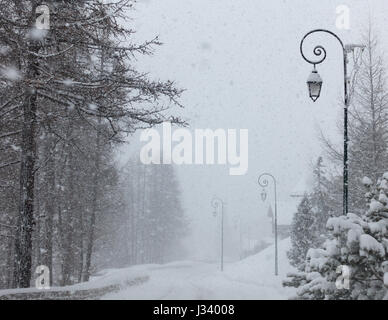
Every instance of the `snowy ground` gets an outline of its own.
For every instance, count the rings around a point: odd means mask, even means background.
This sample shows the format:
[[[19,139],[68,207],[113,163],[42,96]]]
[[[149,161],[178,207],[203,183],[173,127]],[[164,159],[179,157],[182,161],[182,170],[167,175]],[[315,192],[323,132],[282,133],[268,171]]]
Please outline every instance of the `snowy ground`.
[[[219,264],[195,261],[183,261],[160,265],[143,265],[120,269],[110,269],[102,271],[88,282],[66,287],[52,288],[48,291],[44,290],[48,297],[55,292],[68,291],[72,295],[81,290],[91,291],[95,289],[118,285],[121,290],[103,295],[101,299],[140,300],[144,299],[161,300],[175,299],[200,300],[224,300],[233,299],[237,300],[250,299],[287,299],[295,295],[295,290],[291,288],[283,288],[281,283],[288,272],[293,270],[287,261],[286,253],[290,246],[290,239],[279,241],[279,277],[274,277],[274,247],[272,246],[255,255],[238,262],[226,263],[224,267],[224,272],[220,272]],[[32,294],[43,291],[34,288],[23,289],[0,290],[0,296],[12,294],[27,294],[26,299],[35,299]],[[135,279],[140,280],[136,285],[132,284]]]
[[[150,280],[139,286],[129,287],[118,292],[105,295],[102,299],[156,299],[160,300],[169,299],[201,299],[205,300],[214,299],[224,300],[229,299],[286,299],[294,295],[295,291],[289,288],[283,288],[281,284],[287,272],[292,270],[286,257],[286,252],[289,248],[291,242],[287,239],[279,242],[279,277],[274,277],[274,247],[272,246],[257,254],[241,261],[226,264],[224,272],[220,272],[218,265],[204,262],[188,261],[177,262],[164,265],[150,265],[140,266],[119,270],[111,270],[105,273],[102,278],[109,279],[113,277],[119,278],[123,275],[127,278],[131,275],[148,275]]]

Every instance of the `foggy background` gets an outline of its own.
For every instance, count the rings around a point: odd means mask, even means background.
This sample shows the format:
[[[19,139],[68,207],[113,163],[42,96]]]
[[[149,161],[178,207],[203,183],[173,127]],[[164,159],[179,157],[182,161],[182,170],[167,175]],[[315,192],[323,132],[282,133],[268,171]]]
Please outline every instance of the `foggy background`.
[[[260,197],[261,189],[257,183],[258,176],[266,171],[277,177],[279,206],[278,211],[279,224],[289,224],[299,199],[290,198],[291,193],[302,193],[307,190],[311,169],[310,164],[322,153],[318,136],[320,129],[334,140],[341,144],[342,107],[341,103],[343,88],[342,54],[338,43],[329,36],[314,36],[312,45],[322,44],[327,50],[327,60],[317,68],[324,81],[320,99],[314,104],[308,96],[306,80],[313,67],[303,60],[299,51],[300,41],[304,34],[313,29],[325,28],[335,32],[347,43],[357,43],[371,16],[382,47],[387,48],[388,31],[383,26],[388,13],[386,0],[319,1],[303,0],[237,0],[140,0],[132,14],[136,40],[141,41],[159,35],[164,45],[155,49],[155,56],[141,57],[137,60],[137,68],[148,72],[156,78],[175,80],[178,86],[187,89],[181,101],[185,108],[181,113],[188,121],[192,132],[196,129],[249,129],[249,170],[245,176],[229,176],[228,166],[177,166],[182,193],[184,209],[191,222],[191,232],[187,239],[188,256],[203,259],[216,259],[219,242],[218,220],[213,217],[210,202],[214,195],[224,199],[228,223],[225,229],[225,238],[235,250],[239,240],[239,218],[242,222],[242,233],[244,237],[266,238],[271,236],[271,225],[267,216],[268,205],[273,203],[273,190],[270,184],[267,201],[263,203]],[[350,30],[337,30],[336,25],[336,8],[340,5],[347,5],[350,9]],[[119,156],[123,162],[131,156],[132,152],[140,148],[139,133],[128,139],[131,145],[123,147]]]

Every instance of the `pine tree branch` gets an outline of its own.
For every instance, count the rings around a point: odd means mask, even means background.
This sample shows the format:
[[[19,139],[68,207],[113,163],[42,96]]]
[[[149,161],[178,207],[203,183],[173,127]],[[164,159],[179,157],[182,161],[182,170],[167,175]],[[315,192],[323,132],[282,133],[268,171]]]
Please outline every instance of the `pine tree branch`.
[[[18,164],[20,163],[20,160],[16,161],[15,161],[3,164],[0,164],[0,169],[6,168],[6,167]]]

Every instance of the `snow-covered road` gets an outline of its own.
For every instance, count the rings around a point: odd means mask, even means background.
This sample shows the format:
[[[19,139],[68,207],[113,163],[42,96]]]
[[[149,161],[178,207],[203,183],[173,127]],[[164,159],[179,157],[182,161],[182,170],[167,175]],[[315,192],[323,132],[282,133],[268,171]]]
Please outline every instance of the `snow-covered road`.
[[[148,275],[150,280],[139,286],[129,287],[118,292],[106,295],[102,299],[155,299],[159,300],[170,299],[196,299],[201,300],[218,299],[222,300],[231,299],[286,299],[294,295],[295,290],[288,288],[283,288],[281,283],[287,272],[292,270],[286,257],[286,252],[290,246],[289,239],[279,242],[279,277],[274,277],[274,248],[271,246],[258,254],[238,262],[226,264],[224,272],[220,272],[217,264],[194,261],[186,261],[170,263],[165,265],[147,265],[118,270],[112,270],[104,277],[109,278],[113,276],[120,278],[120,274],[126,277],[130,275]]]

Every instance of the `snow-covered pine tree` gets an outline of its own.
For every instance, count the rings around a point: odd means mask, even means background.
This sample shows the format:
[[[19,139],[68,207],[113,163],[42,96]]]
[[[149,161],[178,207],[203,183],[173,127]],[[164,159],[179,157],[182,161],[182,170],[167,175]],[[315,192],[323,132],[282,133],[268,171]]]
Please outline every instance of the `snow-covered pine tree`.
[[[326,224],[329,218],[332,214],[335,208],[331,199],[329,189],[330,182],[329,182],[322,157],[319,157],[313,169],[314,180],[313,183],[313,189],[310,195],[310,198],[316,220],[315,223],[316,234],[318,242],[322,243],[324,240],[324,236],[327,232],[326,228]]]
[[[312,204],[307,193],[303,198],[298,207],[298,209],[293,218],[291,226],[291,241],[292,247],[287,253],[288,258],[291,264],[299,269],[303,269],[304,263],[306,256],[307,252],[310,248],[315,246],[316,242],[316,232],[315,228],[316,224],[316,220],[314,216]]]
[[[307,254],[306,264],[304,272],[289,275],[289,279],[283,285],[298,287],[298,299],[388,299],[387,291],[388,243],[388,172],[374,186],[370,178],[364,178],[363,182],[367,189],[366,196],[370,207],[362,217],[351,213],[346,216],[342,216],[330,218],[327,224],[331,237],[322,248],[310,249]],[[350,271],[348,288],[338,287],[338,281],[344,266]]]
[[[313,169],[313,186],[310,194],[305,194],[294,216],[291,228],[291,241],[292,245],[291,249],[288,253],[288,257],[292,265],[302,270],[303,268],[307,252],[310,248],[317,248],[323,243],[327,232],[326,228],[326,224],[331,212],[329,194],[327,188],[328,182],[324,169],[323,158],[319,157]]]

